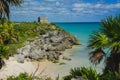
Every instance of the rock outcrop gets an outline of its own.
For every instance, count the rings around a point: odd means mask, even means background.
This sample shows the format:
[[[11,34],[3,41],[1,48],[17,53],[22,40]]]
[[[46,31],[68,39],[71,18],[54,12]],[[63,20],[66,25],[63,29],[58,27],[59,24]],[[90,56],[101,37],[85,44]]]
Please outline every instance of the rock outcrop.
[[[80,44],[78,40],[76,39],[77,38],[68,34],[63,31],[57,30],[53,30],[55,31],[48,31],[44,33],[46,34],[39,36],[41,37],[36,38],[33,42],[26,42],[25,46],[17,50],[19,54],[17,55],[15,55],[16,60],[19,62],[24,62],[25,57],[26,58],[29,58],[35,60],[40,60],[45,58],[52,61],[55,60],[59,60],[59,56],[63,53],[60,52],[63,51],[66,49],[72,48],[73,45],[78,45]]]

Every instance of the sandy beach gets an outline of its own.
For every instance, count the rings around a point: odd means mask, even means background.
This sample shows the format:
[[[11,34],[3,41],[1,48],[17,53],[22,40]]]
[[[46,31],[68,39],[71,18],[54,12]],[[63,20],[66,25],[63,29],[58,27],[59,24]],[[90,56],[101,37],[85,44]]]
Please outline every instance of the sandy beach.
[[[26,59],[24,63],[18,63],[15,59],[14,57],[10,57],[8,60],[4,60],[6,64],[5,65],[0,71],[0,77],[1,79],[5,79],[9,76],[13,76],[11,75],[16,76],[20,74],[18,73],[25,72],[26,72],[30,74],[38,75],[44,77],[52,77],[53,79],[57,76],[59,75],[62,76],[68,74],[69,68],[66,66],[71,66],[68,64],[60,65],[61,62],[64,62],[65,63],[70,61],[60,59],[59,62],[60,63],[53,63],[49,61],[45,60],[41,61],[42,62],[34,61],[27,61]],[[68,49],[62,53],[64,54],[63,55],[68,57],[69,56],[73,54],[69,54],[72,52],[78,49],[78,46],[73,46],[73,47],[72,49]]]

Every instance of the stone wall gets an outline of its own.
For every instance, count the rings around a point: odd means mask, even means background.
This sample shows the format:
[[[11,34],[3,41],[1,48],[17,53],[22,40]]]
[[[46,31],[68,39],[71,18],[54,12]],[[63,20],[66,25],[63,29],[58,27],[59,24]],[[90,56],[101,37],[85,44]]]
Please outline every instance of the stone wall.
[[[46,17],[38,17],[38,22],[44,23],[48,23],[48,18]]]

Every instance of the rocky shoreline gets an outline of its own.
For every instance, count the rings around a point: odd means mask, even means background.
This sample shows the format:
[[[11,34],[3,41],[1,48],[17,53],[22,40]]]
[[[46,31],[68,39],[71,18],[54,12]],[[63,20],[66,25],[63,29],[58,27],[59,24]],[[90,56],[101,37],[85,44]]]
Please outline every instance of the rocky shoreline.
[[[45,34],[41,35],[41,36],[36,38],[35,40],[31,42],[32,41],[27,41],[23,47],[18,49],[17,52],[18,50],[18,54],[16,55],[14,55],[17,61],[21,63],[23,63],[25,59],[35,60],[39,61],[43,59],[47,59],[47,60],[55,62],[59,60],[59,56],[63,54],[62,53],[61,51],[66,51],[64,50],[72,48],[73,45],[80,45],[80,43],[76,38],[75,36],[71,36],[71,35],[61,30],[56,30],[52,31],[46,31]]]
[[[35,75],[36,76],[40,77],[40,76],[44,78],[46,75],[46,77],[50,77],[53,79],[51,80],[55,80],[55,79],[58,75],[59,73],[60,80],[61,80],[63,76],[68,75],[69,71],[72,67],[70,66],[72,61],[74,59],[71,58],[71,54],[72,50],[73,52],[79,49],[80,45],[75,45],[77,46],[73,46],[72,49],[68,49],[64,51],[62,51],[62,55],[60,56],[59,61],[58,63],[53,63],[52,61],[44,60],[44,59],[40,61],[33,60],[32,62],[32,60],[30,61],[27,60],[27,57],[24,61],[24,63],[21,63],[17,62],[14,56],[13,57],[9,57],[9,59],[4,59],[5,63],[5,66],[1,68],[3,69],[0,70],[0,79],[6,80],[8,78],[6,77],[13,76],[17,76],[21,73],[24,73],[25,72],[29,74],[29,75],[33,74],[36,71],[37,67],[38,69],[38,70]],[[62,58],[60,57],[65,56],[68,58],[69,58],[73,59],[71,61],[69,61],[65,59],[65,60]],[[39,69],[38,67],[38,63],[39,65]],[[64,63],[66,64],[61,64]]]

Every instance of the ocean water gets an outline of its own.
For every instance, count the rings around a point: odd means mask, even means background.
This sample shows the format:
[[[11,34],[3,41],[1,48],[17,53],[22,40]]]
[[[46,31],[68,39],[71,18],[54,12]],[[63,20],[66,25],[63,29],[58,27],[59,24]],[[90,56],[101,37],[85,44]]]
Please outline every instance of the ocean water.
[[[71,62],[66,62],[69,64],[71,64],[71,67],[79,67],[84,66],[88,67],[91,66],[95,67],[98,72],[102,72],[102,70],[104,67],[103,62],[100,64],[96,66],[93,66],[91,62],[89,60],[89,55],[90,51],[87,47],[89,39],[90,33],[91,35],[93,31],[101,29],[100,28],[100,23],[94,23],[96,22],[92,23],[94,22],[90,23],[56,23],[56,25],[57,25],[63,29],[68,32],[72,35],[75,35],[79,41],[80,41],[82,45],[80,46],[75,50],[70,52],[72,60]]]
[[[93,67],[97,70],[98,73],[101,73],[103,68],[104,68],[104,64],[102,63],[96,66],[93,66],[89,60],[89,55],[90,51],[87,47],[89,38],[89,35],[93,32],[91,31],[98,30],[99,30],[100,26],[100,23],[54,23],[63,29],[68,32],[72,35],[75,35],[76,36],[79,41],[80,39],[80,41],[82,45],[75,46],[71,49],[68,49],[63,53],[67,54],[64,56],[68,56],[73,60],[69,61],[65,60],[60,60],[59,63],[53,64],[55,63],[51,63],[47,65],[49,66],[46,66],[46,72],[47,70],[49,71],[51,76],[54,77],[58,76],[59,74],[60,78],[61,78],[66,75],[68,75],[71,68],[80,67],[84,67],[82,66],[88,67],[92,66]],[[63,65],[58,64],[60,63],[62,62],[66,63]]]
[[[93,31],[95,30],[99,30],[100,27],[100,23],[96,22],[90,22],[92,23],[88,22],[84,22],[82,23],[56,23],[56,25],[57,25],[63,29],[71,34],[76,36],[80,41],[82,44],[87,44],[89,36],[92,32]]]

